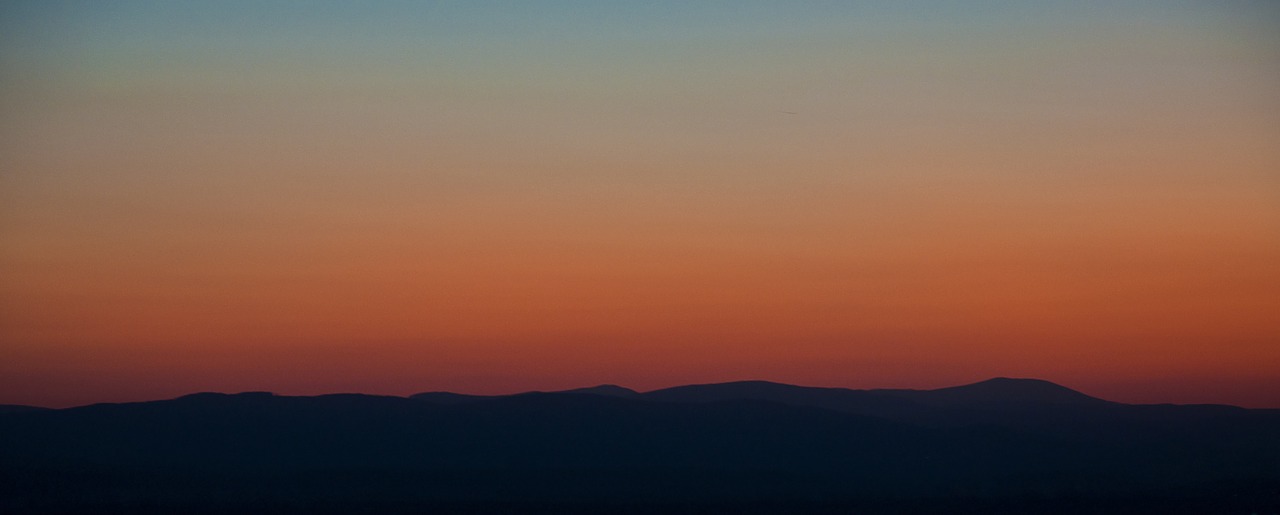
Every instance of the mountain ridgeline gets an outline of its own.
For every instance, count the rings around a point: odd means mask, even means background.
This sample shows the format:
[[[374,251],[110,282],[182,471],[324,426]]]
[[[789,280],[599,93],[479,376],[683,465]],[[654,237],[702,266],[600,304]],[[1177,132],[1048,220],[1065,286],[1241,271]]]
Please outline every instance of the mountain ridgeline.
[[[348,394],[294,397],[259,392],[239,394],[198,393],[171,400],[52,409],[7,406],[0,410],[0,513],[81,512],[345,512],[587,513],[822,512],[892,513],[921,511],[1044,512],[1274,513],[1280,511],[1280,410],[1253,410],[1217,405],[1130,405],[1101,400],[1046,381],[1000,378],[969,385],[935,390],[859,390],[805,387],[759,381],[684,386],[642,393],[611,384],[566,391],[483,396],[436,392],[400,397]]]

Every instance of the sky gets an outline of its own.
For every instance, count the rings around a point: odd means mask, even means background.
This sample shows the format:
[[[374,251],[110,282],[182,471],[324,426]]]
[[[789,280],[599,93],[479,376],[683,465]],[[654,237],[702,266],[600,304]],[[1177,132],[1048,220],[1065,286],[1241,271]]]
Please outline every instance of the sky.
[[[1120,402],[1224,403],[1280,409],[1280,30],[1280,5],[1264,1],[603,2],[13,1],[0,3],[0,403],[62,406],[168,398],[196,391],[357,392],[400,395],[437,390],[492,394],[616,383],[643,391],[682,384],[760,379],[815,386],[936,388],[1003,376],[1040,378]]]

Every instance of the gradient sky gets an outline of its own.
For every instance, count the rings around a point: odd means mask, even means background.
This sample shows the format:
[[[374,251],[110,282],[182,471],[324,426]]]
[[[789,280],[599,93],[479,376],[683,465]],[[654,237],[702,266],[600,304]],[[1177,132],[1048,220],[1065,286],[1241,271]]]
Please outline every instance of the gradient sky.
[[[639,389],[744,379],[846,387],[941,387],[998,376],[1041,377],[1108,399],[1132,402],[1213,402],[1280,408],[1280,6],[1272,2],[791,2],[284,2],[7,1],[0,4],[0,402],[58,406],[171,397],[195,391],[358,392],[400,394],[431,390],[495,393],[616,383]]]

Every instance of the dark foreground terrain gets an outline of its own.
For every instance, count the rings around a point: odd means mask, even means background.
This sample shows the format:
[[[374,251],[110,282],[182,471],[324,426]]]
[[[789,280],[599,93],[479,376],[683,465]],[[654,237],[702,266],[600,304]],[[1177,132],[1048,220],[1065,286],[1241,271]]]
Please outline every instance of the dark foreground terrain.
[[[1280,513],[1280,410],[1249,410],[1227,406],[1129,405],[1108,402],[1039,380],[997,379],[971,385],[930,391],[825,389],[756,382],[685,386],[642,394],[612,385],[564,392],[488,397],[430,392],[406,398],[346,394],[311,397],[202,393],[165,401],[96,405],[59,410],[0,406],[0,513],[1117,513]]]

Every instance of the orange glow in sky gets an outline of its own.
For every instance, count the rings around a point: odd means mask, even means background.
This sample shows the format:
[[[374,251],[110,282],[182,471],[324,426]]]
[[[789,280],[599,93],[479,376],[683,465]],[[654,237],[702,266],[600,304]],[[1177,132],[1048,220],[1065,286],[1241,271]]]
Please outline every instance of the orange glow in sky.
[[[299,13],[284,4],[229,2],[198,6],[16,2],[0,7],[0,402],[54,406],[170,397],[196,391],[357,392],[403,394],[432,390],[496,393],[614,383],[639,389],[745,379],[857,388],[950,386],[997,376],[1039,377],[1119,402],[1230,403],[1280,409],[1280,156],[1280,42],[1276,8],[1155,4],[1102,10],[1046,1],[1008,7],[921,4],[920,8],[743,3],[727,13],[708,4],[376,4],[368,9],[318,1]]]

